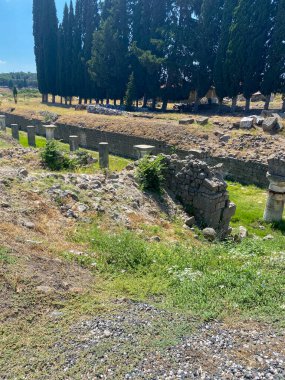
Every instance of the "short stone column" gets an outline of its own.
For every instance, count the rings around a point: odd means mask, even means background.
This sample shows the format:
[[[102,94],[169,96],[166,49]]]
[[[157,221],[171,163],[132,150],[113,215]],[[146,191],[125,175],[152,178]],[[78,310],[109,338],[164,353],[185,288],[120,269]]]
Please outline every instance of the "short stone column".
[[[99,165],[101,169],[108,169],[109,167],[109,144],[106,142],[103,142],[99,143]]]
[[[285,198],[285,156],[281,155],[271,156],[268,161],[269,166],[269,170],[267,174],[267,177],[270,183],[269,188],[268,197],[264,214],[264,220],[267,222],[278,222],[282,220],[284,210]]]
[[[27,126],[27,130],[28,144],[29,146],[36,147],[36,127],[34,126]]]
[[[147,155],[148,155],[152,154],[155,148],[155,146],[147,145],[135,145],[134,148],[137,154],[138,159],[140,159]]]
[[[19,128],[18,124],[11,124],[12,137],[17,140],[19,140]]]
[[[56,126],[54,125],[44,125],[44,126],[46,133],[46,140],[49,141],[50,141],[54,139],[54,132],[56,128]]]
[[[79,137],[74,135],[70,136],[69,135],[70,151],[73,152],[79,150]]]
[[[5,115],[0,115],[0,130],[6,132],[6,119]]]

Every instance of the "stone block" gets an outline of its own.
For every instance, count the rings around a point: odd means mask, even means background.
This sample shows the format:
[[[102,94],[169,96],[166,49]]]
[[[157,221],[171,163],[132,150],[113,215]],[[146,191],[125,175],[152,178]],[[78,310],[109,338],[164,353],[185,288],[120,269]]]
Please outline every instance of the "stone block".
[[[240,124],[240,128],[243,129],[251,129],[253,126],[253,119],[250,117],[245,117],[241,119]]]
[[[209,120],[209,118],[207,117],[202,117],[198,119],[197,118],[196,123],[200,125],[204,125],[208,124]]]
[[[187,119],[183,119],[179,120],[179,124],[182,125],[189,125],[194,123],[194,119],[193,118],[189,118]]]

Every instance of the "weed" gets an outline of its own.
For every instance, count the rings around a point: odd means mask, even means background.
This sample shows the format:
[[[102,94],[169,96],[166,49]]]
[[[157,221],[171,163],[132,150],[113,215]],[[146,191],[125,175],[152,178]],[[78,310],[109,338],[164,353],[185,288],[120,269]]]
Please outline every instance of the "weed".
[[[139,163],[137,171],[137,177],[140,184],[143,190],[148,190],[153,191],[159,193],[161,193],[164,180],[164,172],[165,168],[164,161],[164,156],[160,155],[156,157],[149,156],[145,156]]]
[[[11,258],[9,250],[5,249],[7,248],[0,247],[0,263],[3,263],[8,264],[13,262],[13,259]]]
[[[42,163],[50,169],[56,171],[67,169],[74,169],[75,165],[75,163],[68,157],[59,150],[59,146],[57,142],[54,140],[50,140],[52,141],[47,141],[46,145],[42,152],[41,153]]]

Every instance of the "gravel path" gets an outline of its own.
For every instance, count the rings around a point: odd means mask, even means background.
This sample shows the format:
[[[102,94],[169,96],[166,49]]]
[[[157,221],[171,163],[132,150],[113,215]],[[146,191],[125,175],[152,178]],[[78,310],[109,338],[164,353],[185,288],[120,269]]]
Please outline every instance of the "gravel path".
[[[59,342],[54,349],[60,357],[64,357],[64,370],[67,374],[83,362],[84,373],[80,372],[76,378],[93,379],[202,379],[208,380],[229,379],[285,379],[285,346],[284,332],[274,332],[268,326],[251,323],[236,324],[232,326],[216,322],[199,325],[195,320],[173,313],[166,312],[145,304],[122,301],[117,304],[116,311],[106,317],[101,316],[72,327],[67,339]]]

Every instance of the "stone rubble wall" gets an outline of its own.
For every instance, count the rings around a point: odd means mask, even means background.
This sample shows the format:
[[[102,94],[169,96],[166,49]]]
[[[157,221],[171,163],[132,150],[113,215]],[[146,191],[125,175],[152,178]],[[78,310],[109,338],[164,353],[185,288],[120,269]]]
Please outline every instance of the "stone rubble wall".
[[[209,227],[213,228],[223,236],[228,234],[231,217],[235,214],[236,206],[230,202],[227,190],[227,185],[223,178],[222,171],[222,164],[212,168],[205,162],[199,160],[190,155],[183,160],[179,159],[178,155],[171,156],[165,156],[166,168],[166,185],[189,213],[195,216],[196,223],[201,227]]]
[[[78,135],[80,139],[80,145],[89,149],[98,150],[98,146],[99,142],[109,142],[109,150],[111,154],[132,158],[136,158],[136,153],[134,149],[134,145],[150,145],[155,146],[154,154],[164,153],[171,154],[173,147],[162,141],[127,135],[118,133],[99,131],[99,130],[63,124],[56,124],[58,128],[55,131],[55,138],[68,143],[70,135]],[[191,154],[213,166],[219,163],[223,163],[225,178],[246,184],[253,184],[267,189],[269,183],[266,177],[268,169],[268,165],[258,160],[244,160],[232,157],[212,157],[202,151],[194,149],[190,151],[180,150],[175,150],[179,157],[184,158]],[[36,126],[37,134],[43,136],[45,135],[45,131],[40,120],[34,119],[30,120],[21,116],[16,115],[12,113],[6,113],[6,122],[7,126],[14,124],[18,124],[21,130],[25,131],[27,126],[32,125]]]

